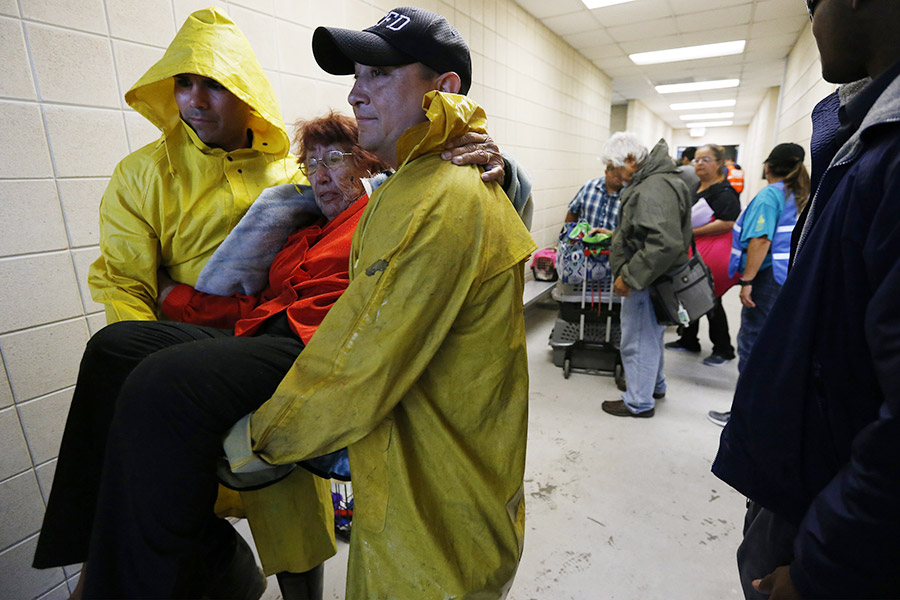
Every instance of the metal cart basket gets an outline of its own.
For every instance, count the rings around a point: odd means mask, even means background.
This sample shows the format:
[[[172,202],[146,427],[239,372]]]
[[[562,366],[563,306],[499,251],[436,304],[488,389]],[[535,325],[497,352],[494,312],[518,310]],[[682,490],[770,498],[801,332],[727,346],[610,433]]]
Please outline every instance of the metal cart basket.
[[[625,381],[619,351],[621,339],[620,317],[621,299],[612,291],[612,275],[607,268],[593,271],[599,278],[583,277],[580,283],[566,283],[560,280],[553,292],[553,297],[559,304],[559,314],[550,337],[554,365],[562,368],[564,377],[569,378],[571,372],[615,376],[617,383]],[[608,260],[608,251],[603,251],[595,260]]]

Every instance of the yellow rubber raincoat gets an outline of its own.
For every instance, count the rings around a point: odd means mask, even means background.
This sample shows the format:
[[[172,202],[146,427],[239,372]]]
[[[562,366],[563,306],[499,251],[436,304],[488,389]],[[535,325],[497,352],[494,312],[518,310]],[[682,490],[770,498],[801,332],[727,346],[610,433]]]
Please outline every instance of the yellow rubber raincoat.
[[[296,159],[289,155],[289,142],[275,94],[247,39],[229,18],[213,8],[191,13],[162,58],[124,95],[128,104],[162,130],[161,138],[127,156],[116,168],[100,205],[100,257],[91,267],[88,279],[93,299],[106,305],[107,322],[156,319],[157,269],[164,266],[175,280],[193,285],[206,262],[264,188],[290,182],[307,183],[298,170]],[[299,469],[284,481],[264,490],[242,493],[240,500],[228,489],[216,508],[222,514],[248,517],[266,574],[282,571],[304,572],[334,555],[333,510],[328,482]],[[216,80],[251,107],[252,147],[229,152],[206,146],[180,117],[174,96],[174,76],[181,73],[199,74]]]
[[[524,527],[523,481],[526,443],[528,379],[522,299],[525,260],[537,247],[499,185],[484,186],[477,166],[459,168],[439,158],[445,140],[469,130],[484,132],[485,112],[466,97],[430,92],[424,102],[429,121],[409,129],[398,142],[399,170],[375,191],[358,226],[351,251],[350,284],[274,394],[250,419],[255,451],[270,463],[285,463],[348,446],[354,487],[355,507],[348,571],[347,599],[501,598],[511,585],[522,550]]]

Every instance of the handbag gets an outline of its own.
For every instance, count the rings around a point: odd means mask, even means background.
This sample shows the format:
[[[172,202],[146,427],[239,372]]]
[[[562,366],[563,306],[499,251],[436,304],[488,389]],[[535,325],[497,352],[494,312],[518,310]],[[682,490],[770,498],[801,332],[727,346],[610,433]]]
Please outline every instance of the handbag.
[[[660,277],[649,286],[649,294],[659,325],[687,325],[703,316],[713,309],[715,300],[713,280],[709,269],[697,251],[695,242],[692,238],[692,254],[687,263],[674,268]]]

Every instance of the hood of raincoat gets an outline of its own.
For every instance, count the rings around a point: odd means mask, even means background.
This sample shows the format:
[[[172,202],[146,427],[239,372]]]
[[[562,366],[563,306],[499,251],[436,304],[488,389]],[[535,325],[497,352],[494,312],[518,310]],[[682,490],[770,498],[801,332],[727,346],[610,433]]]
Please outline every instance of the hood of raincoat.
[[[271,85],[245,36],[229,18],[213,7],[192,13],[177,34],[161,59],[140,78],[125,95],[126,102],[161,130],[167,138],[181,121],[174,95],[174,76],[183,73],[196,74],[216,80],[252,108],[249,126],[254,135],[254,148],[264,153],[282,157],[288,154],[290,145],[276,97]]]
[[[671,173],[677,175],[678,169],[668,152],[668,147],[665,141],[661,139],[650,152],[646,160],[635,173],[629,186],[635,186],[654,174],[663,173]]]
[[[425,154],[443,148],[443,144],[448,140],[468,132],[487,133],[487,119],[483,108],[466,96],[433,91],[427,93],[423,99],[423,108],[426,112],[427,121],[414,126],[405,132],[398,141],[398,160],[401,169],[405,163]]]

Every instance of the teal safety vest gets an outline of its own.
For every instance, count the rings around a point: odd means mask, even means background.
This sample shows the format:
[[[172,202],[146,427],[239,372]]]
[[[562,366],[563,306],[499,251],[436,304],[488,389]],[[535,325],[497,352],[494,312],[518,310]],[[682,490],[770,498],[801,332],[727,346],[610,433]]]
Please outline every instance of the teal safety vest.
[[[785,197],[783,209],[779,218],[770,250],[772,261],[773,275],[777,283],[783,284],[787,276],[790,257],[790,248],[792,233],[798,219],[796,202],[792,193]],[[746,213],[746,208],[741,214],[733,227],[732,236],[732,248],[729,263],[729,277],[733,277],[740,269],[742,257],[745,251],[742,246],[741,241],[742,224]],[[786,189],[783,181],[772,184],[770,187],[775,187],[784,197]]]

